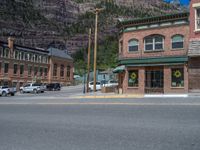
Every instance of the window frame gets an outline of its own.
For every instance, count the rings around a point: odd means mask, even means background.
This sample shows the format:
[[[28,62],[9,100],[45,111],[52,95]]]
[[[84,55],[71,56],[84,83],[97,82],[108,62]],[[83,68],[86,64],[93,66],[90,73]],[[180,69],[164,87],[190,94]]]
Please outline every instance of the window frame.
[[[55,64],[53,64],[53,76],[56,77],[57,77],[57,70],[58,66],[55,62]]]
[[[10,63],[6,62],[4,64],[4,74],[8,74],[9,72],[9,64]],[[5,69],[6,67],[6,63],[7,65],[7,69]],[[6,72],[5,73],[5,71],[6,71]]]
[[[64,64],[61,64],[60,67],[60,77],[63,78],[64,78],[64,74],[65,68]]]
[[[198,29],[197,20],[199,20],[200,22],[200,15],[198,19],[197,17],[197,10],[199,10],[200,12],[200,7],[196,7],[195,10],[195,31],[200,31],[200,24]]]
[[[158,35],[160,34],[156,35],[151,35],[144,37],[144,52],[153,52],[160,51],[164,51],[165,39],[164,41],[165,37],[162,35]],[[149,46],[151,44],[152,45],[152,49],[151,50],[147,50],[146,47],[147,43],[146,40],[149,39],[147,38],[152,39],[152,43],[149,43]],[[156,44],[161,44],[162,43],[162,49],[158,49],[154,48],[156,47]],[[156,37],[161,37],[162,38],[162,42],[157,42],[156,41]]]
[[[128,82],[128,88],[138,88],[139,86],[139,70],[138,69],[134,69],[132,70],[128,70],[128,79],[127,84]],[[134,82],[132,86],[131,86],[129,82],[130,78],[131,75],[129,74],[136,73],[136,78],[137,76],[136,82],[137,82],[134,86]]]
[[[185,79],[184,71],[184,67],[178,67],[174,68],[171,68],[171,88],[184,88],[185,87],[185,83],[184,79]],[[173,85],[174,82],[175,83],[174,81],[173,83],[173,80],[174,78],[178,78],[179,77],[175,77],[173,78],[173,74],[175,73],[174,70],[179,70],[180,71],[181,69],[182,73],[182,78],[184,78],[179,80],[183,80],[181,82],[183,81],[183,83],[178,83],[182,86],[177,86],[177,82],[180,82],[178,81],[177,81],[176,80],[176,86]],[[182,84],[184,85],[181,85]]]
[[[13,65],[13,75],[17,75],[18,74],[18,64],[15,64]],[[16,66],[16,68],[15,67]],[[15,69],[16,69],[16,70]]]
[[[24,74],[25,69],[25,65],[24,64],[20,64],[20,76],[23,76]],[[21,71],[21,69],[22,69],[22,70]]]
[[[171,49],[173,50],[180,49],[184,49],[184,45],[185,39],[184,41],[184,36],[180,34],[175,34],[177,35],[173,35],[171,38]],[[182,39],[183,47],[181,48],[173,48],[173,38],[175,37],[178,36],[182,37]],[[176,43],[178,43],[177,41]],[[179,40],[179,42],[180,42],[180,41]],[[174,43],[175,43],[175,42],[174,41]]]
[[[67,67],[67,78],[69,78],[71,74],[71,66],[69,64]]]
[[[132,38],[134,39],[130,39],[128,42],[128,52],[131,53],[138,52],[139,50],[139,40]],[[137,47],[137,50],[134,50],[130,51],[130,47]],[[131,45],[129,44],[133,41],[137,43],[136,45]]]

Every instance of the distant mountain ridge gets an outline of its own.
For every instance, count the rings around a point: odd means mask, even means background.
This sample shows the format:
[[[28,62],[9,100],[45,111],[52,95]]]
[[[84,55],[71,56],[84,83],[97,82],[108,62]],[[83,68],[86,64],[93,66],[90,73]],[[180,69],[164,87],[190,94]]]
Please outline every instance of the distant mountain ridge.
[[[94,28],[94,14],[90,11],[97,7],[103,7],[106,9],[99,15],[99,27],[100,25],[99,34],[102,35],[100,39],[101,41],[106,36],[111,36],[116,34],[117,30],[115,26],[118,19],[121,18],[134,18],[157,15],[168,13],[177,12],[181,10],[174,5],[168,4],[161,0],[101,0],[103,1],[97,0],[5,0],[0,0],[0,40],[6,41],[9,36],[12,36],[16,38],[16,43],[22,45],[45,48],[52,46],[63,49],[68,49],[72,51],[72,53],[78,50],[87,46],[87,32],[90,27]]]

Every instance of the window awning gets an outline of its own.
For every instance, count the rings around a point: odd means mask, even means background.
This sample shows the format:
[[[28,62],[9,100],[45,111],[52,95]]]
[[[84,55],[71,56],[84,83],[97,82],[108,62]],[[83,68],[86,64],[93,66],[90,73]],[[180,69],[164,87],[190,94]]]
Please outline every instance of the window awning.
[[[113,71],[113,73],[120,73],[125,71],[125,65],[123,65],[116,67]]]

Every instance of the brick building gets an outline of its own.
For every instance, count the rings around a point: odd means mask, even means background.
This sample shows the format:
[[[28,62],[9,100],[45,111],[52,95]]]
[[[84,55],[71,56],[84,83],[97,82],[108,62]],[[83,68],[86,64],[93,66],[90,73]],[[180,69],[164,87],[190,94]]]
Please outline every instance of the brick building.
[[[189,59],[189,91],[192,92],[200,92],[200,82],[197,81],[200,81],[200,1],[198,0],[191,0],[190,3],[190,30],[189,45],[189,49],[188,53]]]
[[[119,47],[119,66],[113,72],[118,72],[119,78],[119,88],[121,88],[124,93],[138,93],[142,94],[147,93],[188,93],[188,56],[187,56],[189,40],[189,13],[178,13],[174,14],[154,17],[140,19],[126,20],[121,21],[117,24],[120,30]]]
[[[48,83],[57,82],[61,83],[65,85],[70,85],[73,80],[73,62],[72,58],[62,51],[61,50],[53,49],[50,51],[42,49],[26,47],[14,44],[12,40],[10,39],[8,43],[0,41],[0,85],[4,85],[15,86],[18,88],[23,85],[27,83],[36,82]],[[51,70],[56,70],[57,72],[56,74],[50,73],[54,71]]]

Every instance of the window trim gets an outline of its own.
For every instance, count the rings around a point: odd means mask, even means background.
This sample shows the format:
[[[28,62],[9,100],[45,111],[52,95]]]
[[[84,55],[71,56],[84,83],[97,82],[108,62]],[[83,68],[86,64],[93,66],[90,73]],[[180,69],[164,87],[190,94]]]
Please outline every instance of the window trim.
[[[135,53],[139,51],[139,41],[138,39],[133,38],[128,41],[128,54],[129,53]],[[129,46],[130,48],[129,43],[132,41],[136,41],[137,43],[137,45],[133,45],[138,47],[138,49],[135,51],[130,51],[129,48],[130,50]]]
[[[165,47],[165,39],[164,41],[165,37],[163,35],[157,34],[155,35],[151,35],[144,37],[144,52],[155,52],[164,51]],[[146,39],[150,37],[153,38],[153,44],[152,42],[153,46],[153,49],[151,50],[146,50]],[[158,37],[156,36],[161,37],[162,37],[162,49],[155,49],[155,43],[156,45],[155,38],[156,37]]]
[[[18,75],[18,65],[19,64],[15,63],[13,65],[13,75]],[[15,64],[17,66],[17,70],[15,74]]]
[[[197,9],[200,9],[200,7],[196,7],[195,10],[195,31],[200,31],[200,26],[198,30],[197,26],[197,21],[196,23],[197,19]],[[199,17],[199,19],[200,19],[200,18]]]
[[[171,39],[171,49],[174,50],[180,50],[184,49],[185,39],[184,35],[178,34],[176,34],[172,36]],[[173,48],[173,38],[176,36],[181,36],[183,39],[183,47],[181,48]]]
[[[170,83],[172,89],[173,88],[177,89],[175,88],[180,89],[184,89],[185,87],[185,68],[183,67],[174,67],[170,69],[171,71],[171,76],[170,74],[171,78],[171,85]],[[173,69],[183,69],[183,86],[172,86],[172,79],[173,81],[172,76],[173,71],[172,73]]]
[[[132,70],[128,70],[128,78],[127,82],[128,86],[126,87],[131,88],[139,88],[139,69],[130,69]],[[129,72],[135,72],[133,71],[137,71],[137,86],[129,86]]]

